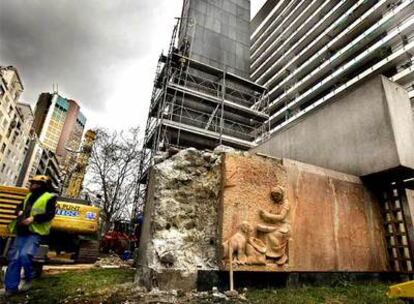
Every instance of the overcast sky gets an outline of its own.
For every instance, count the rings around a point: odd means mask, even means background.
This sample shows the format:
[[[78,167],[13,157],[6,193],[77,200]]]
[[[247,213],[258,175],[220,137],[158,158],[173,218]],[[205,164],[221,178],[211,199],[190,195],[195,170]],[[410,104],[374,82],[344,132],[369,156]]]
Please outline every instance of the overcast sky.
[[[92,128],[98,126],[120,129],[136,126],[145,127],[147,112],[157,60],[162,50],[168,48],[175,17],[180,16],[182,0],[4,0],[0,0],[0,65],[13,65],[18,69],[25,88],[21,100],[34,105],[40,92],[50,92],[54,82],[59,84],[59,92],[62,96],[79,101],[82,109],[88,119],[87,127]],[[265,0],[252,0],[252,15],[264,4]]]

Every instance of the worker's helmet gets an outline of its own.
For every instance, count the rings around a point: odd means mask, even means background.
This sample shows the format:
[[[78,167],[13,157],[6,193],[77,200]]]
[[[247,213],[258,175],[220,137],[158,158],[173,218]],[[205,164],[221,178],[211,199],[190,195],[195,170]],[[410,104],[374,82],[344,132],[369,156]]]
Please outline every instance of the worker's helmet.
[[[42,183],[46,185],[51,185],[51,178],[49,176],[43,175],[36,175],[29,179],[30,182]]]

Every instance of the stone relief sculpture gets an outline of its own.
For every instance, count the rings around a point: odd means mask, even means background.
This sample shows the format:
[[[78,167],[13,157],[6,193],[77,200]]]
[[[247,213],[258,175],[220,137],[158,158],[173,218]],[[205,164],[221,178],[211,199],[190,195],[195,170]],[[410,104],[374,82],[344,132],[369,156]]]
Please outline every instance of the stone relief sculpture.
[[[238,231],[225,242],[223,244],[223,248],[224,258],[228,258],[234,260],[239,264],[245,264],[247,259],[246,252],[246,247],[248,240],[253,232],[253,227],[247,222],[243,222],[239,227]]]
[[[261,218],[265,223],[257,225],[257,230],[264,234],[264,240],[267,248],[266,253],[266,257],[270,259],[276,259],[276,263],[279,265],[283,265],[287,262],[288,258],[286,251],[288,242],[290,235],[290,225],[287,220],[287,217],[290,209],[290,205],[284,194],[284,188],[278,186],[271,190],[271,196],[274,203],[277,204],[277,213],[270,213],[260,209],[259,214]]]
[[[253,237],[254,227],[249,223],[245,221],[239,226],[238,231],[226,241],[223,244],[223,251],[224,259],[230,259],[237,264],[242,265],[246,264],[250,265],[257,264],[266,264],[265,257],[266,247],[264,243],[260,240]]]
[[[276,205],[276,211],[271,213],[264,210],[259,210],[260,219],[265,223],[260,223],[256,225],[257,234],[261,238],[254,238],[255,230],[251,224],[245,221],[240,225],[236,233],[223,243],[223,258],[231,260],[234,263],[241,265],[266,265],[272,261],[281,266],[287,263],[288,259],[287,250],[288,241],[290,237],[290,225],[288,221],[288,217],[290,206],[288,201],[284,194],[284,189],[278,185],[270,193],[272,200]]]

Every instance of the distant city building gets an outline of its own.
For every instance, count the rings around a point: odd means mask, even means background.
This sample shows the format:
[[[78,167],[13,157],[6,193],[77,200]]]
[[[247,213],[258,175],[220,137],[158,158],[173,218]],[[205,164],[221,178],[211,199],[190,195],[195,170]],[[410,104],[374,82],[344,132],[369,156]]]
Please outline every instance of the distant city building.
[[[19,180],[22,185],[27,185],[30,177],[36,174],[49,174],[54,182],[56,188],[61,189],[65,178],[73,168],[72,167],[77,157],[75,152],[79,149],[82,140],[82,136],[86,121],[85,116],[80,112],[80,108],[77,102],[65,98],[56,93],[42,93],[39,97],[35,110],[33,124],[33,138],[25,164],[23,172]]]
[[[69,151],[78,151],[82,140],[82,136],[86,122],[86,117],[80,112],[80,108],[76,101],[67,99],[56,93],[42,93],[39,98],[36,107],[33,127],[40,141],[46,148],[55,153],[62,169],[68,168],[72,162],[76,159],[76,155]]]
[[[34,172],[30,175],[45,175],[49,176],[52,180],[52,184],[55,189],[59,190],[62,185],[62,178],[58,160],[57,161],[56,155],[52,152],[44,148],[37,151],[40,151],[40,156],[38,165]]]
[[[30,142],[29,148],[21,171],[18,180],[16,184],[17,186],[28,187],[30,183],[29,180],[32,177],[36,175],[45,175],[49,176],[52,180],[52,185],[56,190],[60,191],[62,184],[62,175],[59,164],[55,154],[42,146],[38,140],[34,136]]]
[[[33,131],[32,127],[34,119],[34,115],[30,106],[19,102],[18,106],[21,113],[22,113],[25,124],[25,129],[27,133],[26,139],[27,138],[23,161],[16,184],[18,186],[23,186],[28,187],[30,177],[39,174],[47,174],[52,178],[54,186],[58,188],[60,187],[60,172],[55,171],[59,169],[58,163],[55,154],[49,151],[40,144],[36,135]]]
[[[28,140],[31,125],[30,114],[30,106],[18,102],[21,94],[24,88],[17,69],[11,66],[6,67],[0,66],[0,184],[9,185],[15,185],[29,144]],[[25,120],[25,114],[27,114],[28,120]]]
[[[36,106],[34,124],[33,126],[36,133],[43,144],[51,151],[55,152],[60,160],[68,154],[67,148],[77,150],[81,144],[82,136],[86,120],[85,116],[80,112],[80,108],[76,101],[67,99],[56,93],[42,93],[39,98]]]

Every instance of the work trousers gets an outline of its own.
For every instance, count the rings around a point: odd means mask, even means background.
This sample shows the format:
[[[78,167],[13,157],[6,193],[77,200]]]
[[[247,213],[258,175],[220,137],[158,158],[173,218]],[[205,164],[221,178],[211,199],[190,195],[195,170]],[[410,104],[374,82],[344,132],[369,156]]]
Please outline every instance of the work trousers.
[[[37,253],[39,246],[40,240],[40,236],[33,234],[29,234],[31,235],[18,236],[15,238],[13,243],[9,251],[8,256],[8,265],[5,278],[5,284],[6,290],[10,292],[17,292],[20,281],[21,269],[24,268],[24,277],[26,282],[30,282],[33,278],[34,273],[33,268],[33,260]]]

